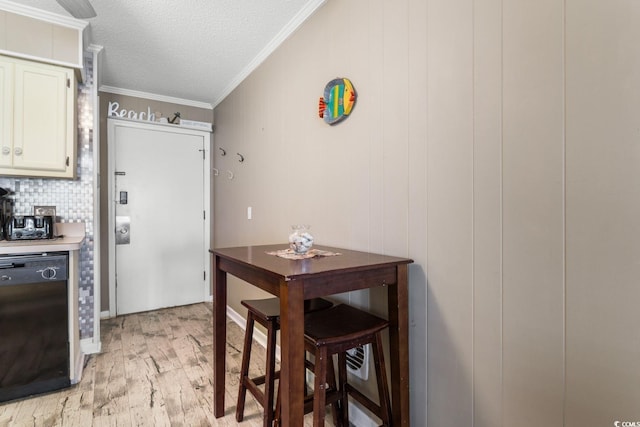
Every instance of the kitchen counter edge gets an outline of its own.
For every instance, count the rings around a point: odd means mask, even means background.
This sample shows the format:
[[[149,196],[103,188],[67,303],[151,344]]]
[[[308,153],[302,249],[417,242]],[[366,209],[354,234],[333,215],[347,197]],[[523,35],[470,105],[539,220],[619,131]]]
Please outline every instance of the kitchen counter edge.
[[[85,223],[67,223],[65,224],[56,224],[57,234],[63,234],[64,237],[57,238],[49,240],[38,240],[10,241],[4,240],[0,241],[0,255],[50,252],[79,250],[85,238]]]

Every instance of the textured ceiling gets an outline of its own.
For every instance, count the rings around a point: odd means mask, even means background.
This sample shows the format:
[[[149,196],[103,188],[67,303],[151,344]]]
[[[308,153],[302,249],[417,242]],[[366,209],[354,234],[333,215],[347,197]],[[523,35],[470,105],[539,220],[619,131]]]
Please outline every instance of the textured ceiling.
[[[101,85],[106,86],[216,105],[271,51],[325,0],[185,0],[179,1],[157,0],[90,0],[98,16],[88,20],[91,43],[102,46]],[[13,0],[17,4],[33,7],[65,16],[70,16],[55,0]]]

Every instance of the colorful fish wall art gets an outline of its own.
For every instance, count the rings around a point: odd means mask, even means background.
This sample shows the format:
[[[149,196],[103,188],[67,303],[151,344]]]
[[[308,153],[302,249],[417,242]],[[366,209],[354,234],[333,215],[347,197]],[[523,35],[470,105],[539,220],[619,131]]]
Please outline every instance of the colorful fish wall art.
[[[319,99],[319,117],[323,119],[328,125],[333,125],[347,118],[351,112],[355,104],[357,96],[356,92],[350,80],[346,78],[337,78],[330,81],[325,87],[324,92],[324,96]]]

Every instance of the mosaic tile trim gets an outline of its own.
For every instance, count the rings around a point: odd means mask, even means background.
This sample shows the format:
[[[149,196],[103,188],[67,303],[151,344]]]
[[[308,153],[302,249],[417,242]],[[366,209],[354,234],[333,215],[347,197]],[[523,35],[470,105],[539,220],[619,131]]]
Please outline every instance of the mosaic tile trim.
[[[0,177],[0,187],[10,189],[15,192],[13,212],[17,214],[33,214],[33,206],[56,206],[57,222],[84,222],[86,229],[86,236],[79,255],[79,319],[80,339],[92,338],[94,334],[94,234],[94,166],[93,157],[94,148],[93,129],[93,105],[96,94],[93,82],[93,56],[87,53],[85,60],[86,82],[78,85],[78,163],[76,180],[29,178]]]

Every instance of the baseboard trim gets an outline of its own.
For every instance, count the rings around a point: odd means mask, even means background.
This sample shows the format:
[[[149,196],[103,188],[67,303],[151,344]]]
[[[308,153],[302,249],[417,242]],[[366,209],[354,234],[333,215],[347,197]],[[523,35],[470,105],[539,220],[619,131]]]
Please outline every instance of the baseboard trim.
[[[71,384],[76,384],[80,382],[81,380],[84,366],[85,354],[81,351],[76,359],[74,363],[74,370],[73,377],[71,380]]]
[[[85,354],[95,354],[101,352],[101,341],[94,342],[93,338],[88,338],[80,340],[80,349],[81,353]]]

